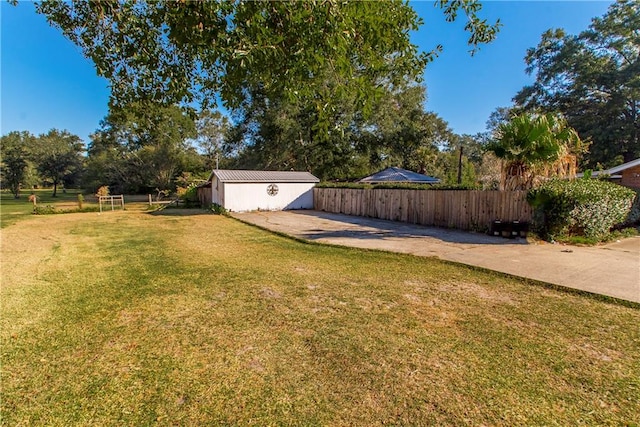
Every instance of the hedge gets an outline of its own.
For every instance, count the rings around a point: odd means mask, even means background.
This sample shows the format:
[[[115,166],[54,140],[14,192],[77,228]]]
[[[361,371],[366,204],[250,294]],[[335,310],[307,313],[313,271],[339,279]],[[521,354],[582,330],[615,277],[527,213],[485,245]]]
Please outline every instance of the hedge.
[[[543,237],[550,238],[581,235],[592,238],[600,238],[606,235],[615,226],[634,221],[632,209],[638,196],[635,191],[613,183],[590,179],[566,180],[555,179],[546,182],[540,186],[529,191],[526,199],[534,209],[533,224],[534,230]]]
[[[464,185],[434,184],[408,183],[401,183],[395,182],[374,184],[351,182],[322,182],[315,185],[319,188],[339,188],[362,189],[407,189],[430,190],[477,190],[481,188],[478,186]]]

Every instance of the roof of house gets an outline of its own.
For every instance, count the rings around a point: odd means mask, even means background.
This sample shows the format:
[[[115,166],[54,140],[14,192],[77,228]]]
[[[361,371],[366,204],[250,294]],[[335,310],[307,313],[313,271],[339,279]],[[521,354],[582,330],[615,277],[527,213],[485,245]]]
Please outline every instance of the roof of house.
[[[240,182],[244,183],[255,182],[264,182],[271,183],[275,182],[290,183],[312,183],[319,182],[318,178],[308,172],[294,171],[267,171],[245,170],[213,170],[208,180],[211,181],[214,175],[222,182]]]
[[[633,167],[638,166],[640,165],[640,158],[639,158],[637,159],[636,159],[618,166],[608,169],[608,173],[611,174],[617,173]]]
[[[391,182],[408,183],[422,183],[435,184],[440,182],[440,180],[436,178],[396,167],[391,167],[361,179],[359,182],[364,183],[387,183]]]
[[[606,175],[611,175],[612,178],[617,176],[615,175],[625,170],[636,166],[640,166],[640,158],[628,162],[620,165],[606,170],[598,171],[592,171],[591,176]],[[579,174],[577,174],[577,178],[583,176],[583,172]]]

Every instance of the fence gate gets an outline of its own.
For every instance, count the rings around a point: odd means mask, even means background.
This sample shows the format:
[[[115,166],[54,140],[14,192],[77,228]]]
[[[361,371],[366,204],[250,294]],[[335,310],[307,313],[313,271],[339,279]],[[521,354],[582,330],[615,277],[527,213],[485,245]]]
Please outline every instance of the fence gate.
[[[114,211],[116,206],[124,210],[124,195],[111,195],[109,196],[99,196],[99,200],[100,212],[104,211],[103,210],[103,203],[111,206],[111,210]]]

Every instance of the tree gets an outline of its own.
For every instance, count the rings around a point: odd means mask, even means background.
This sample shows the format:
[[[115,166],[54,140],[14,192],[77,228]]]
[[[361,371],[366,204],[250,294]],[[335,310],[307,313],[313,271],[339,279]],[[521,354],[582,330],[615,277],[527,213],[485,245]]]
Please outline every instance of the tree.
[[[161,102],[165,105],[200,105],[204,110],[220,96],[226,108],[235,109],[246,100],[247,88],[262,86],[268,97],[306,99],[306,103],[315,105],[321,123],[326,124],[345,93],[353,94],[360,109],[367,110],[378,94],[381,79],[397,84],[407,79],[415,80],[420,78],[426,64],[440,48],[421,54],[410,41],[410,32],[418,30],[422,22],[409,4],[399,0],[380,2],[344,2],[338,0],[241,2],[232,0],[187,2],[131,0],[100,2],[44,0],[35,8],[94,61],[98,74],[109,79],[112,90],[111,107],[121,107],[133,101]],[[460,11],[467,17],[468,42],[474,49],[496,38],[499,22],[491,25],[479,17],[481,6],[477,0],[441,0],[436,3],[442,8],[448,21],[455,20]],[[340,85],[331,92],[324,84],[328,70]]]
[[[231,126],[229,119],[218,111],[205,110],[199,114],[196,123],[196,130],[197,134],[195,142],[205,158],[205,168],[209,171],[219,166],[221,156],[224,162],[225,150],[225,140],[230,130]]]
[[[368,143],[367,153],[374,168],[397,166],[423,173],[434,173],[427,170],[429,166],[433,166],[439,147],[446,146],[453,135],[446,122],[434,113],[425,111],[424,106],[426,99],[426,89],[423,85],[409,84],[405,86],[390,88],[383,98],[376,107],[371,117],[363,127],[364,141]]]
[[[25,185],[25,180],[27,177],[27,169],[29,165],[29,161],[30,151],[33,146],[34,136],[25,131],[21,132],[14,131],[1,137],[0,144],[2,148],[1,155],[1,164],[2,186],[8,188],[17,200],[20,196],[21,187]]]
[[[239,153],[234,166],[244,168],[308,170],[322,179],[351,179],[367,175],[375,170],[390,166],[398,166],[424,172],[432,165],[437,155],[439,145],[443,145],[452,134],[446,122],[433,113],[424,112],[425,89],[422,85],[405,83],[401,86],[384,86],[385,94],[375,106],[370,115],[366,116],[356,108],[354,99],[344,95],[339,107],[330,118],[333,128],[323,130],[315,105],[298,100],[268,98],[258,89],[252,92],[251,99],[226,142],[227,150]],[[326,85],[331,88],[336,86],[327,75]]]
[[[544,115],[537,115],[523,114],[512,117],[510,121],[499,125],[496,134],[496,139],[487,146],[487,150],[495,154],[498,158],[503,160],[502,188],[509,190],[525,190],[532,187],[537,177],[542,176],[565,176],[575,174],[575,168],[578,154],[582,153],[586,147],[574,129],[570,128],[562,117],[548,113]]]
[[[81,139],[65,130],[61,131],[56,129],[52,129],[47,133],[39,136],[34,148],[34,156],[37,168],[42,177],[51,181],[54,187],[53,192],[53,197],[57,197],[57,188],[59,184],[63,183],[74,175],[82,171],[82,154],[85,150]]]
[[[247,103],[237,118],[237,122],[225,144],[227,152],[238,153],[233,166],[244,168],[257,168],[271,170],[303,170],[311,172],[322,179],[344,179],[350,177],[352,173],[356,154],[354,141],[355,117],[356,111],[351,98],[344,97],[339,108],[332,113],[330,120],[334,125],[329,129],[323,129],[320,123],[320,115],[314,104],[305,100],[284,98],[268,98],[260,88],[255,88],[251,93],[251,102]],[[327,87],[333,83],[327,79]]]
[[[445,184],[472,187],[477,184],[477,173],[483,161],[483,148],[481,144],[480,136],[462,135],[454,134],[450,136],[448,143],[438,155],[436,160],[434,172]]]
[[[555,111],[563,113],[570,125],[578,131],[582,138],[592,140],[591,150],[584,165],[593,168],[600,164],[607,167],[622,161],[629,161],[640,156],[640,12],[640,3],[632,0],[620,0],[610,6],[606,14],[600,18],[594,18],[588,29],[576,36],[570,36],[560,29],[546,31],[537,47],[529,49],[525,58],[528,73],[536,73],[535,83],[522,89],[514,99],[519,106],[523,106],[529,111]]]
[[[163,191],[173,190],[175,177],[194,165],[193,157],[199,157],[188,145],[188,141],[196,136],[195,125],[192,118],[181,108],[174,106],[164,107],[154,103],[135,102],[122,109],[113,110],[102,122],[99,130],[93,135],[88,151],[88,183],[93,188],[108,184],[112,189],[137,192],[154,190]]]

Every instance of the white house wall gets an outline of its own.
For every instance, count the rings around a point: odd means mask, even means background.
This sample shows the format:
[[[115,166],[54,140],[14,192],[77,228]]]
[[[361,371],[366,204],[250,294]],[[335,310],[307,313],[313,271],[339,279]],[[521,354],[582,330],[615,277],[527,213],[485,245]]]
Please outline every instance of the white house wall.
[[[313,209],[313,191],[314,183],[238,183],[226,182],[224,183],[219,183],[219,187],[224,187],[223,191],[218,190],[218,194],[223,193],[223,203],[219,203],[228,210],[237,212],[257,210]],[[278,185],[278,192],[274,195],[268,195],[267,188],[272,184]],[[214,192],[214,201],[216,200],[215,191],[216,182],[213,182],[212,189]]]

